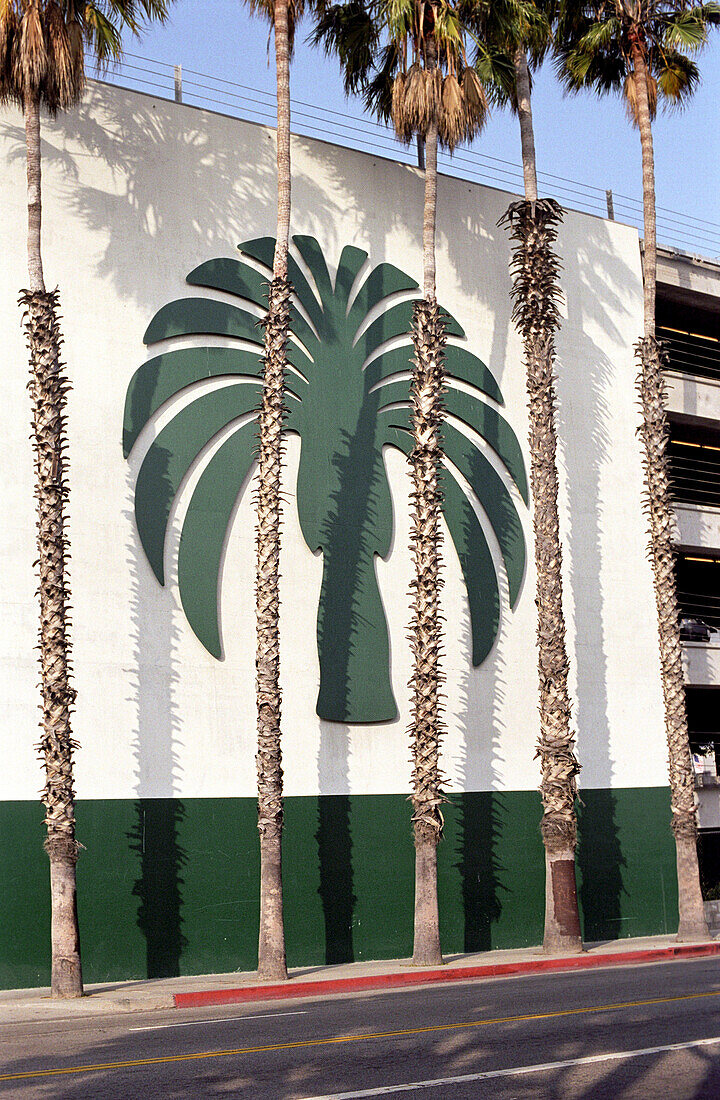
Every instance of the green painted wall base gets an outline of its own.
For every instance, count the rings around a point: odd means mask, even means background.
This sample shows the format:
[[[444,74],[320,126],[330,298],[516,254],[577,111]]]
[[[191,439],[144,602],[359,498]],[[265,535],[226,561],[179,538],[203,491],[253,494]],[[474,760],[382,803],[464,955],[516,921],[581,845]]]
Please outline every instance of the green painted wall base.
[[[83,800],[77,806],[78,838],[85,846],[78,865],[79,912],[84,976],[87,982],[255,969],[258,913],[258,850],[255,801],[251,799]],[[409,956],[412,950],[413,854],[409,806],[404,795],[303,797],[287,798],[284,861],[287,950],[289,966]],[[447,954],[534,945],[543,939],[544,865],[538,826],[542,806],[536,792],[457,794],[446,808],[446,833],[438,854],[443,949]],[[588,941],[673,932],[677,926],[677,890],[667,788],[582,791],[578,860],[584,939]],[[6,844],[0,876],[0,988],[49,985],[49,909],[48,864],[43,849],[42,808],[33,802],[0,802],[0,832]]]

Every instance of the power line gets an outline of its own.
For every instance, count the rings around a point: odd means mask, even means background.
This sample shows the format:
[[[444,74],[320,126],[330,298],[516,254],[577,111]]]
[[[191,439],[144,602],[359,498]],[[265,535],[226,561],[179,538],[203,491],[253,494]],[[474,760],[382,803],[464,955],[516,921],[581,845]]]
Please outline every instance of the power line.
[[[333,126],[332,137],[341,144],[352,142],[406,163],[414,161],[414,154],[399,141],[391,128],[379,121],[336,110],[303,100],[293,99],[293,117],[304,131],[310,130],[328,141],[328,130],[322,124],[325,120]],[[212,107],[223,106],[235,111],[258,116],[265,121],[274,122],[274,93],[190,69],[184,69],[184,73],[200,79],[184,81],[190,97]],[[461,166],[451,174],[463,179],[469,174],[509,187],[521,183],[515,190],[522,192],[522,169],[520,164],[466,147],[452,156],[441,152],[439,162],[446,168]],[[720,243],[720,224],[698,216],[657,205],[658,233],[665,240],[679,241],[694,247],[717,248]],[[606,213],[605,189],[550,172],[538,171],[538,178],[545,191],[571,197],[574,207],[590,207],[589,213]],[[172,81],[175,66],[168,62],[128,52],[125,56],[143,64],[123,62],[113,71],[129,70],[130,80],[166,93],[169,99],[173,90],[145,77],[149,76]],[[630,219],[642,228],[643,203],[638,198],[613,192],[616,206],[620,207],[622,216]],[[146,65],[155,66],[168,72],[155,72]],[[212,96],[198,94],[203,91]]]

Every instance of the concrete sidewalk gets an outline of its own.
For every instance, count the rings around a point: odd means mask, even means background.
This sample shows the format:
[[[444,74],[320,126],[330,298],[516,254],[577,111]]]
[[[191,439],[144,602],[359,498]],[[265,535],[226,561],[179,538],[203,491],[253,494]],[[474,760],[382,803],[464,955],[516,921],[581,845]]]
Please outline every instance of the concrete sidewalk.
[[[71,1001],[52,1001],[48,988],[0,991],[0,1023],[25,1023],[136,1011],[169,1010],[179,1008],[327,996],[394,989],[452,981],[462,981],[647,963],[720,955],[720,941],[712,940],[678,944],[674,936],[666,936],[589,944],[580,955],[546,955],[540,947],[449,956],[443,968],[417,968],[408,960],[389,960],[295,969],[286,983],[260,982],[252,971],[87,985],[85,997]]]

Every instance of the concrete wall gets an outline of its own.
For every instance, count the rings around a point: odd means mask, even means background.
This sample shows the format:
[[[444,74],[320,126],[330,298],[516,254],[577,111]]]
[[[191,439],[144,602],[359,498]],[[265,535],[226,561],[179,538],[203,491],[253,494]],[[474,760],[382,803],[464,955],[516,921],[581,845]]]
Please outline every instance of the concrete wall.
[[[153,314],[164,302],[185,294],[184,275],[203,259],[233,254],[237,241],[273,231],[273,134],[259,127],[96,84],[80,111],[44,129],[45,259],[48,283],[61,286],[67,361],[74,387],[69,406],[75,658],[77,686],[78,790],[94,796],[253,794],[252,487],[244,491],[225,562],[221,611],[228,658],[219,664],[202,649],[185,624],[174,592],[159,589],[138,546],[132,516],[130,477],[142,457],[134,452],[130,470],[122,459],[119,436],[125,388],[144,355],[142,334]],[[563,530],[566,542],[567,611],[583,782],[590,786],[665,782],[650,578],[645,561],[631,348],[640,326],[640,279],[636,234],[620,225],[569,213],[560,240],[567,303],[559,348]],[[446,765],[453,785],[475,789],[536,787],[533,570],[530,564],[517,611],[504,607],[500,641],[481,669],[472,672],[467,657],[467,615],[457,561],[448,553],[448,710]],[[7,564],[2,663],[4,696],[10,704],[9,729],[26,731],[35,721],[32,479],[23,347],[15,298],[24,281],[24,173],[20,119],[9,114],[3,128],[2,185],[6,209],[1,322],[8,370],[4,408],[3,559]],[[288,451],[283,602],[283,638],[287,779],[289,793],[395,790],[407,785],[406,709],[390,727],[324,730],[312,711],[317,672],[313,638],[321,565],[301,540],[293,504],[297,446]],[[332,261],[346,242],[363,246],[373,262],[394,261],[419,279],[421,177],[412,169],[300,138],[294,146],[294,230],[316,234]],[[466,328],[469,346],[491,367],[505,395],[508,420],[525,446],[526,420],[520,344],[509,319],[508,243],[496,224],[509,195],[445,178],[439,195],[438,276],[441,299]],[[407,481],[403,459],[394,453],[386,458],[396,499],[394,550],[377,568],[393,639],[393,681],[398,699],[404,699],[409,663],[404,642],[408,575]],[[17,737],[1,778],[3,796],[35,798],[38,777],[26,741]],[[628,730],[647,731],[641,769]],[[109,735],[113,746],[113,768],[105,767]],[[529,541],[530,516],[520,507]],[[333,738],[347,747],[323,749]]]
[[[658,251],[658,263],[657,280],[666,287],[671,287],[676,291],[675,298],[681,300],[684,294],[695,296],[703,296],[708,304],[720,294],[720,265],[716,261],[661,247]]]
[[[79,743],[75,783],[80,800],[253,798],[254,790],[253,484],[245,486],[228,540],[220,592],[225,660],[212,659],[189,629],[177,598],[175,566],[179,524],[193,480],[184,485],[166,548],[167,585],[159,587],[138,544],[131,488],[144,452],[170,414],[165,408],[125,463],[119,441],[127,382],[145,357],[142,333],[160,306],[187,293],[185,274],[207,258],[236,255],[237,242],[274,232],[274,133],[266,128],[93,83],[80,110],[43,126],[44,253],[47,283],[61,287],[65,354],[74,388],[69,401],[74,665],[78,697],[74,728]],[[559,239],[566,299],[558,342],[561,515],[573,710],[584,789],[664,788],[667,780],[652,584],[646,557],[632,351],[642,319],[640,260],[636,230],[586,215],[568,212]],[[354,726],[320,721],[314,710],[318,679],[315,632],[322,563],[301,538],[294,498],[299,446],[292,438],[287,449],[281,628],[286,790],[289,796],[403,795],[409,788],[407,691],[408,479],[405,460],[395,451],[384,456],[395,503],[392,552],[375,564],[390,631],[392,683],[401,711],[394,723]],[[4,745],[0,800],[35,801],[42,780],[33,749],[37,727],[33,488],[26,368],[16,295],[25,282],[25,170],[21,117],[6,110],[0,126],[0,184],[4,204],[0,306],[3,355],[1,555],[4,573],[0,662]],[[446,618],[447,732],[442,753],[449,791],[531,792],[538,786],[534,579],[530,515],[504,472],[525,529],[529,565],[514,613],[504,595],[499,639],[481,668],[471,667],[467,603],[457,557],[447,542]],[[346,243],[363,247],[374,264],[389,260],[421,282],[422,176],[410,167],[299,137],[293,142],[293,230],[317,237],[332,268]],[[528,455],[522,347],[510,320],[509,242],[496,224],[512,196],[497,190],[442,177],[438,211],[438,283],[440,299],[466,330],[467,345],[490,367],[505,397],[505,413]],[[490,543],[502,579],[498,545]]]
[[[675,514],[677,533],[676,541],[679,546],[689,549],[715,549],[720,546],[720,509],[713,507],[709,507],[690,504],[675,504]]]
[[[688,685],[709,687],[716,686],[720,683],[720,645],[712,643],[698,643],[684,642],[683,647],[683,658],[685,681]]]
[[[712,379],[708,379],[668,372],[666,376],[667,402],[668,412],[682,415],[700,421],[717,422],[720,418],[720,384]]]

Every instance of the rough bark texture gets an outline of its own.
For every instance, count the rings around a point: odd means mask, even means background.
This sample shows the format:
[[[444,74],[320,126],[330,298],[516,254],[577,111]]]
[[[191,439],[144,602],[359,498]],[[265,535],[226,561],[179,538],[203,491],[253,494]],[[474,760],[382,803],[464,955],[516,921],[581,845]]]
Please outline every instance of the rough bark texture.
[[[645,60],[642,48],[637,42],[633,51],[637,98],[637,118],[642,150],[644,217],[644,336],[636,350],[640,371],[638,379],[642,416],[640,431],[643,447],[645,482],[645,505],[650,532],[649,554],[652,564],[658,620],[658,629],[671,795],[672,827],[676,842],[679,900],[678,940],[709,936],[700,885],[697,851],[697,809],[688,733],[674,566],[673,521],[666,452],[668,435],[661,351],[655,336],[655,305],[657,262],[654,156]]]
[[[292,287],[287,279],[291,189],[288,0],[280,0],[273,9],[275,40],[277,91],[277,227],[272,280],[269,292],[268,311],[263,323],[265,330],[263,393],[260,413],[259,486],[257,503],[256,650],[258,737],[257,769],[258,777],[258,826],[260,837],[260,917],[258,959],[258,973],[261,978],[282,979],[287,976],[284,928],[282,878],[283,781],[281,741],[281,706],[279,646],[279,565],[280,549],[282,438],[284,411],[284,385]]]
[[[546,868],[544,950],[550,954],[565,954],[580,951],[582,946],[575,873],[575,844],[564,849],[554,845],[550,848],[546,843],[545,854],[545,862]]]
[[[674,814],[673,823],[676,845],[676,861],[678,882],[679,912],[678,941],[683,942],[698,939],[706,940],[710,937],[699,880],[697,845],[697,829],[688,829],[687,835],[680,832],[680,822],[678,816]]]
[[[582,950],[574,869],[577,828],[575,806],[579,765],[575,756],[568,689],[568,666],[562,598],[562,555],[559,529],[555,418],[554,335],[558,326],[559,264],[553,248],[563,211],[553,199],[513,202],[501,222],[509,227],[514,246],[512,264],[514,310],[512,315],[524,340],[527,379],[535,558],[537,577],[536,593],[540,731],[536,755],[541,759],[541,794],[544,808],[541,830],[546,851],[546,906],[544,944],[546,951]]]
[[[280,490],[284,404],[284,373],[289,321],[291,287],[285,279],[273,279],[270,288],[268,312],[265,319],[264,381],[260,421],[259,478],[257,504],[257,564],[256,593],[257,633],[256,678],[258,723],[258,821],[261,863],[260,928],[258,970],[262,977],[274,978],[286,976],[281,875],[281,844],[283,817],[283,779],[280,735],[281,699],[279,676],[279,570],[281,507]]]
[[[412,470],[412,507],[411,549],[415,568],[410,636],[414,662],[410,686],[412,694],[413,823],[416,854],[416,892],[414,949],[413,960],[418,966],[441,963],[437,894],[437,846],[443,826],[439,752],[442,723],[440,655],[442,648],[442,626],[439,602],[441,557],[441,533],[439,523],[442,499],[439,478],[441,451],[440,425],[443,415],[445,325],[434,297],[414,304],[413,335],[415,354],[411,392],[414,445],[410,458]]]
[[[414,941],[413,964],[419,966],[437,966],[443,963],[439,933],[439,913],[437,883],[437,852],[438,834],[434,830],[415,825],[415,883],[414,914]]]
[[[35,459],[40,616],[39,642],[42,698],[42,734],[39,750],[45,769],[44,805],[47,834],[45,845],[50,861],[51,883],[52,995],[58,997],[80,997],[83,992],[76,905],[75,866],[78,854],[75,830],[73,772],[73,750],[78,747],[72,737],[70,713],[76,694],[70,684],[69,599],[65,513],[68,490],[64,475],[64,453],[66,445],[65,412],[68,384],[60,358],[61,338],[58,317],[58,292],[27,291],[20,298],[30,356],[33,444]]]
[[[651,335],[638,343],[637,352],[640,369],[638,381],[642,413],[640,432],[643,448],[645,480],[645,507],[650,531],[649,554],[652,563],[658,622],[658,631],[671,795],[672,827],[676,843],[679,899],[678,939],[708,937],[708,931],[700,885],[697,851],[697,822],[696,799],[686,716],[685,695],[674,566],[674,519],[669,489],[666,451],[668,432],[665,409],[661,354],[657,341]]]

